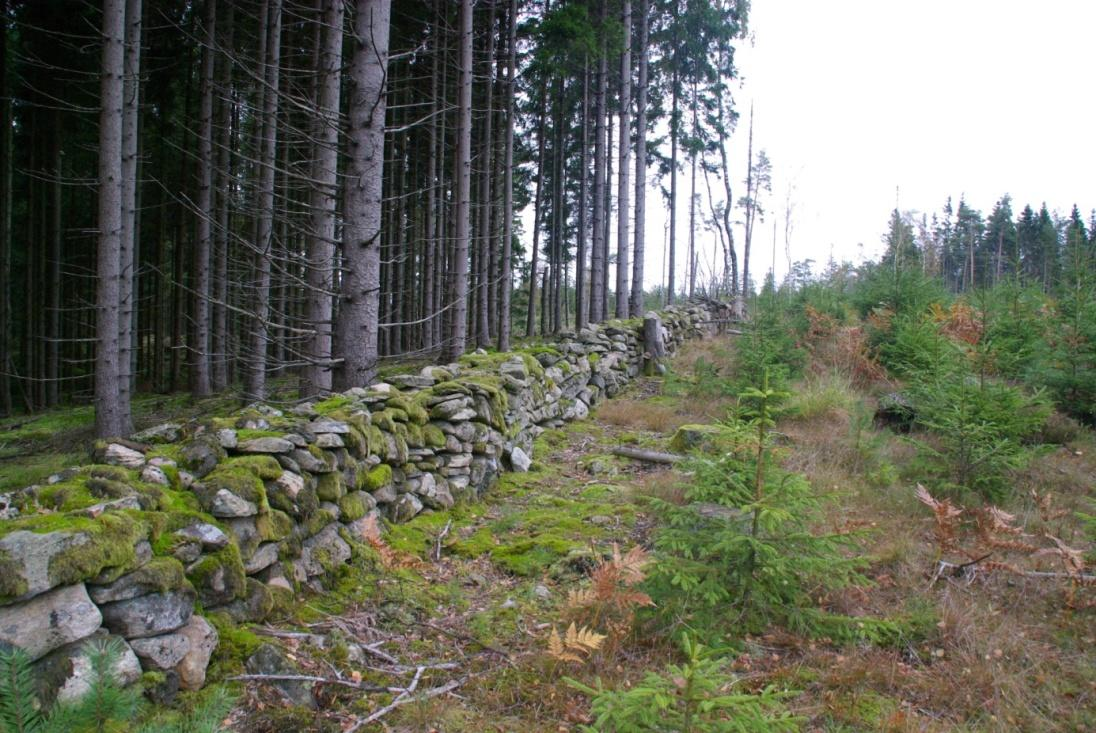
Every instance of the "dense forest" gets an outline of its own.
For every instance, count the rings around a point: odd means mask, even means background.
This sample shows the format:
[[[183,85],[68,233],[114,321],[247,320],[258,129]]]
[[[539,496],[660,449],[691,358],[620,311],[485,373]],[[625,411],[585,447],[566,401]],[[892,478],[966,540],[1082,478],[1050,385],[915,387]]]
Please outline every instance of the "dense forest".
[[[236,388],[249,400],[269,398],[271,380],[291,380],[304,397],[368,382],[384,356],[460,355],[467,346],[507,348],[512,335],[543,334],[643,313],[648,178],[659,177],[671,224],[661,301],[701,290],[733,297],[749,284],[748,251],[738,254],[732,219],[751,208],[755,182],[728,162],[727,143],[735,125],[734,45],[745,33],[748,3],[722,0],[422,0],[393,3],[383,0],[5,1],[3,5],[0,167],[0,414],[95,399],[100,434],[124,434],[130,427],[131,393],[189,391],[197,397]],[[720,265],[698,278],[697,230],[705,226],[718,233]],[[687,170],[691,195],[688,212],[677,210]],[[677,221],[689,217],[689,242],[676,242]],[[701,206],[697,169],[708,189]],[[684,258],[687,282],[674,282]]]

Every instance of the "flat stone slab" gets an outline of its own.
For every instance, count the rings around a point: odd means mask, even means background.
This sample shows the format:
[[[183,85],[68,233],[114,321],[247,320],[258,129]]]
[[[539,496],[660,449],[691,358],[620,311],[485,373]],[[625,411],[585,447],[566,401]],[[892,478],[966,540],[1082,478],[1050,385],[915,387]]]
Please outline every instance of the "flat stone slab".
[[[240,441],[236,447],[236,451],[241,453],[258,454],[279,454],[288,453],[296,448],[293,443],[283,438],[273,437],[263,437]]]
[[[102,621],[101,611],[91,600],[83,584],[62,587],[39,595],[25,602],[0,608],[0,642],[20,647],[34,660],[39,659],[55,649],[88,636],[98,629]]]

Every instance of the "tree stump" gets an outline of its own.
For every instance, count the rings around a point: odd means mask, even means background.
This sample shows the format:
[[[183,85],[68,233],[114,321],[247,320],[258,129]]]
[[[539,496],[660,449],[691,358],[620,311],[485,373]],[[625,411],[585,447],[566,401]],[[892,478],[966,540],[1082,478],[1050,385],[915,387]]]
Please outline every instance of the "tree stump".
[[[661,318],[655,312],[649,312],[644,316],[643,329],[644,351],[644,373],[648,376],[666,373],[666,368],[664,362],[666,355]]]

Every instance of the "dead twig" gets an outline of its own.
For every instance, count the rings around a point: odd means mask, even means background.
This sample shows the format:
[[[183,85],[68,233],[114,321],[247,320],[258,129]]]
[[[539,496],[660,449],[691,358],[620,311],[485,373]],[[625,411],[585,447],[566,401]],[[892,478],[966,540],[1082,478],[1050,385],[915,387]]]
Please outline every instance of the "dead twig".
[[[449,519],[436,539],[434,545],[433,556],[434,562],[440,562],[442,549],[442,543],[445,537],[449,534],[452,524],[452,519]]]
[[[345,732],[348,733],[355,733],[365,725],[375,721],[387,714],[396,708],[413,700],[427,700],[450,692],[461,686],[468,678],[462,677],[440,686],[428,690],[418,695],[413,695],[421,675],[417,674],[410,685],[404,690],[390,703],[374,712],[367,717],[359,720]]]

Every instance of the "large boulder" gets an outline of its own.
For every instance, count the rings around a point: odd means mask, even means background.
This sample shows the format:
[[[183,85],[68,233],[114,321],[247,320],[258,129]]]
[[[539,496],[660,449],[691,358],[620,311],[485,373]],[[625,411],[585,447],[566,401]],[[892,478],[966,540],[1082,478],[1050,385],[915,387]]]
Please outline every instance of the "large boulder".
[[[88,636],[98,629],[103,619],[99,608],[92,602],[83,583],[64,587],[41,594],[25,602],[0,608],[0,644],[21,647],[32,660],[40,658],[55,649]]]
[[[205,684],[206,670],[212,653],[218,644],[219,638],[217,631],[206,619],[194,614],[187,624],[176,632],[187,639],[189,649],[175,668],[182,688],[186,690],[198,690]]]
[[[162,593],[154,593],[127,600],[105,604],[100,608],[104,626],[128,639],[154,636],[176,630],[185,625],[193,614],[195,594],[188,588]]]
[[[110,669],[114,681],[121,686],[127,686],[137,681],[141,673],[141,666],[134,652],[124,639],[99,632],[91,637],[68,644],[52,652],[34,664],[34,671],[37,684],[39,705],[47,709],[55,700],[59,702],[72,702],[83,697],[91,690],[94,674],[91,657],[98,645],[111,645],[117,652],[117,657]]]

